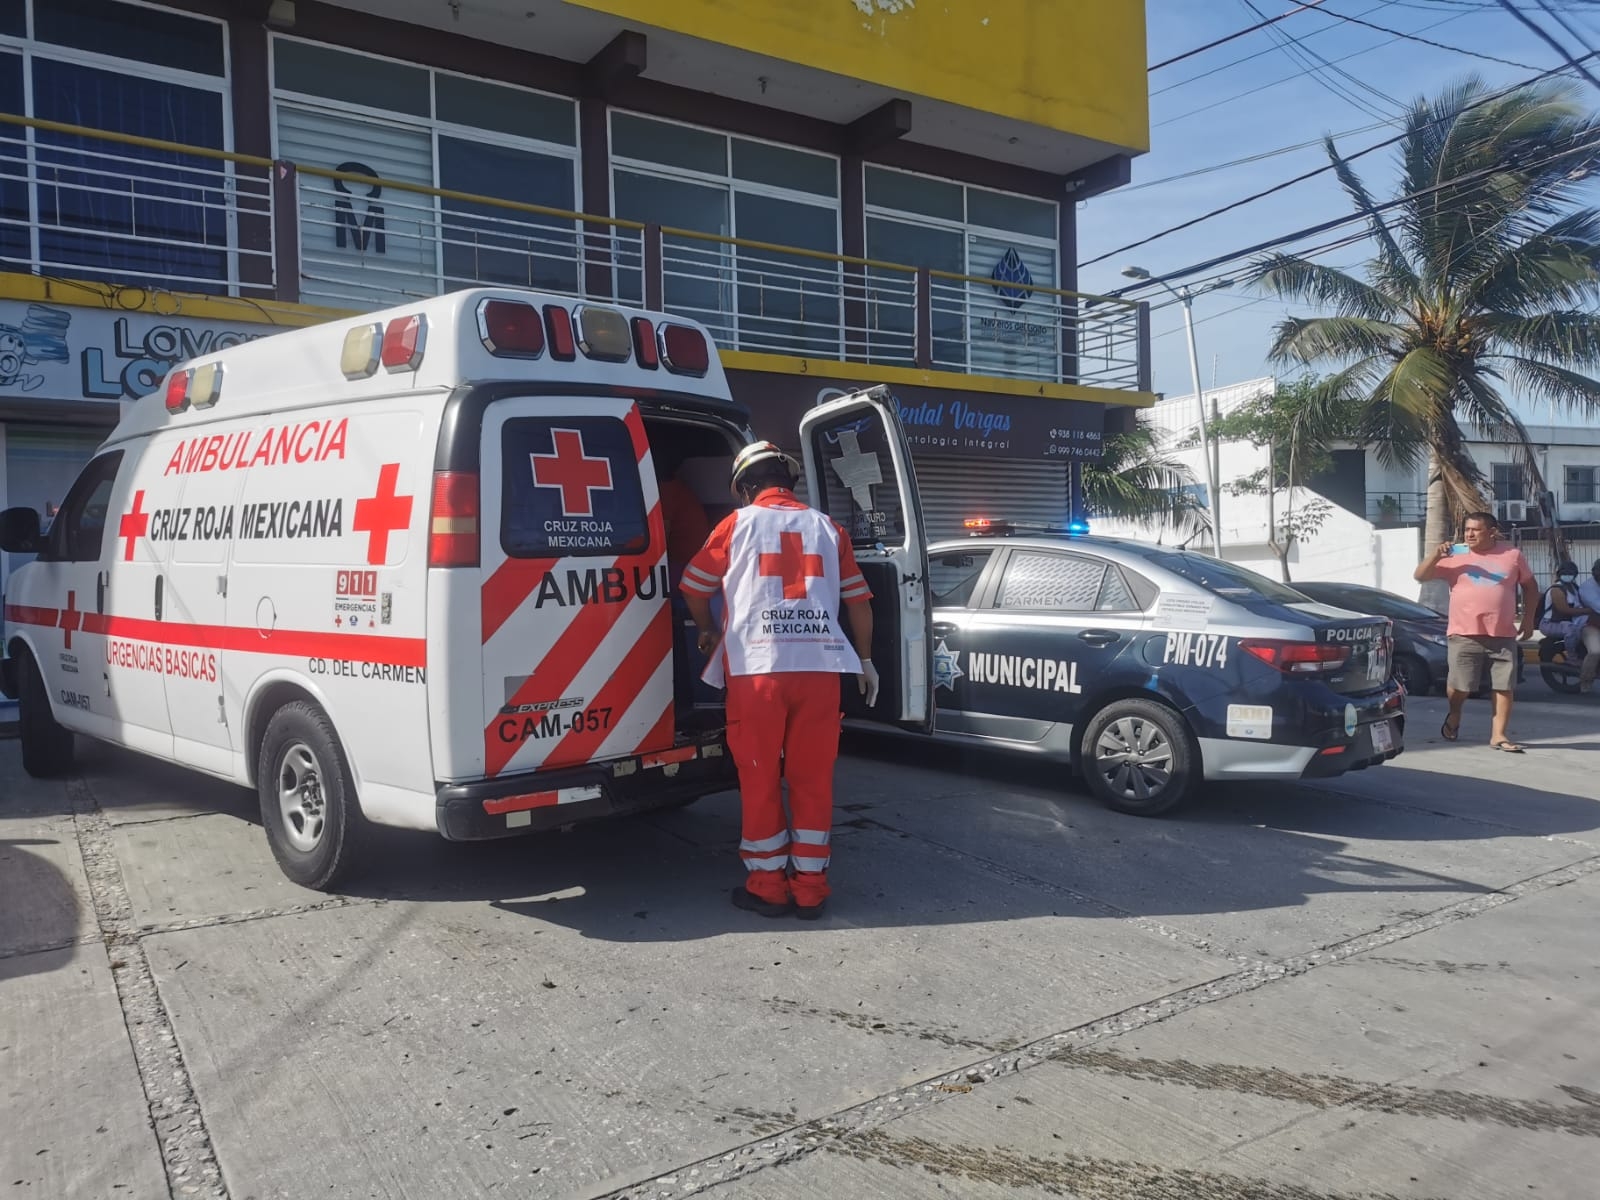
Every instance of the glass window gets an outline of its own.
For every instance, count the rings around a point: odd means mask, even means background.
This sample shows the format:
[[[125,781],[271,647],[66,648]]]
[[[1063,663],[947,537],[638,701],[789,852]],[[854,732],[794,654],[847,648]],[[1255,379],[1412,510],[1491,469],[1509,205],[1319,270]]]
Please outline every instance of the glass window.
[[[967,220],[969,224],[1054,240],[1059,237],[1057,206],[1050,202],[975,188],[967,188]]]
[[[176,69],[221,77],[225,74],[224,27],[219,22],[194,18],[163,10],[98,0],[38,0],[34,6],[34,36],[38,41],[85,50],[120,59],[135,60]]]
[[[669,235],[663,238],[663,305],[667,310],[698,319],[709,326],[717,340],[732,340],[732,330],[724,318],[733,308],[732,249],[725,243]],[[726,237],[730,232],[729,194],[725,187],[645,175],[618,169],[614,174],[614,215],[624,219],[653,222]],[[619,271],[622,299],[642,303],[642,278],[637,270]]]
[[[1124,579],[1122,573],[1114,566],[1109,566],[1096,605],[1098,611],[1120,612],[1142,611],[1144,606],[1139,604],[1132,591]]]
[[[1523,472],[1517,464],[1505,463],[1494,463],[1492,467],[1492,483],[1493,499],[1497,501],[1513,500],[1520,501],[1525,499]]]
[[[0,34],[21,38],[26,35],[26,0],[0,0]]]
[[[1106,567],[1102,561],[1046,552],[1014,551],[1006,565],[999,598],[999,608],[1077,612],[1093,611],[1102,588]]]
[[[851,536],[853,543],[869,545],[880,542],[889,547],[904,546],[906,534],[888,434],[877,411],[843,413],[831,423],[817,426],[812,431],[813,457],[821,472],[823,491],[819,506]]]
[[[618,158],[628,158],[668,165],[720,176],[728,175],[728,140],[725,135],[667,122],[657,121],[622,113],[612,113],[612,156]]]
[[[1596,499],[1596,482],[1597,470],[1593,467],[1574,467],[1570,466],[1565,468],[1565,485],[1566,501],[1573,503],[1593,503]]]
[[[965,243],[961,231],[914,224],[871,215],[866,218],[866,257],[877,261],[918,266],[959,274],[965,271]],[[870,353],[874,362],[910,361],[914,357],[915,303],[908,290],[906,273],[868,267],[868,321]],[[966,327],[963,313],[953,304],[940,304],[932,311],[935,362],[956,362],[966,353]]]
[[[832,197],[838,197],[838,165],[835,159],[770,144],[735,138],[732,142],[732,174],[737,179]]]
[[[114,451],[93,460],[74,483],[49,529],[45,552],[38,557],[53,561],[94,562],[100,559],[112,490],[123,451]]]
[[[867,205],[921,215],[961,223],[964,219],[963,189],[959,184],[877,167],[867,167],[865,173],[865,197]]]
[[[740,346],[835,356],[839,353],[841,268],[837,262],[736,247]],[[837,244],[837,211],[832,208],[741,192],[736,194],[736,219],[739,238],[832,252]]]
[[[54,267],[74,266],[93,272],[96,278],[142,282],[158,279],[200,290],[219,290],[228,286],[228,183],[223,165],[211,159],[153,148],[119,145],[110,159],[107,145],[99,140],[41,130],[35,134],[39,174],[38,207],[40,259]],[[35,56],[33,64],[34,112],[38,118],[218,149],[224,148],[223,95],[145,76],[134,76]]]
[[[502,545],[508,555],[515,558],[618,556],[643,553],[648,547],[649,534],[637,462],[630,434],[622,420],[606,417],[521,418],[507,422],[502,433]]]
[[[27,263],[31,258],[28,172],[25,128],[17,126],[2,126],[0,130],[0,259],[13,263]],[[17,54],[0,54],[0,110],[12,113],[24,112],[22,57]]]
[[[969,553],[947,554],[931,559],[929,565],[930,586],[936,607],[966,607],[971,605],[975,590],[992,554],[988,549]]]
[[[424,69],[277,36],[273,43],[275,85],[279,89],[305,93],[388,111],[427,118],[431,113],[429,71]]]
[[[1259,574],[1231,563],[1196,553],[1158,551],[1144,555],[1147,560],[1217,595],[1230,599],[1246,599],[1254,597],[1278,603],[1304,603],[1309,599],[1304,594]]]
[[[462,77],[440,73],[435,78],[437,117],[441,121],[569,146],[576,146],[575,109],[569,100]]]
[[[441,200],[441,228],[447,289],[489,283],[565,292],[577,291],[578,256],[573,221],[453,199]],[[574,180],[571,160],[443,136],[439,137],[439,187],[569,211],[574,208]]]

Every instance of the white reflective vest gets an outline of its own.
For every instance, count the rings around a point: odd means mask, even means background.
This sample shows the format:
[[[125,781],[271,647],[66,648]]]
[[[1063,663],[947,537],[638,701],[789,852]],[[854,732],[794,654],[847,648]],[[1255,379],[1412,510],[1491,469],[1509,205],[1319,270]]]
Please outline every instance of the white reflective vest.
[[[714,656],[702,676],[709,685],[724,686],[726,676],[790,672],[860,673],[862,663],[846,637],[840,618],[842,601],[870,598],[870,592],[838,527],[826,515],[796,502],[758,503],[735,511],[712,535],[704,551],[686,568],[681,587],[708,596],[720,586],[726,599],[722,651]],[[721,539],[726,536],[725,568],[719,580],[713,568],[723,566]],[[841,580],[841,566],[847,566],[851,577]]]

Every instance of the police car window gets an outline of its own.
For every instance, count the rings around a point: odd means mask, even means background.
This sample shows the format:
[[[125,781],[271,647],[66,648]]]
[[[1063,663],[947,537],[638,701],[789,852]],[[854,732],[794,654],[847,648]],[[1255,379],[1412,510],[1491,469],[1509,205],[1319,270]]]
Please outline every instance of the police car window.
[[[85,562],[100,560],[115,477],[123,456],[120,450],[95,458],[81,473],[74,483],[50,527],[46,541],[46,550],[40,557],[48,560]]]
[[[1094,610],[1107,568],[1101,561],[1064,555],[1036,552],[1014,551],[1006,565],[999,598],[999,607],[1003,609],[1039,609],[1059,611],[1089,611]]]
[[[621,420],[608,417],[515,418],[505,424],[502,435],[502,509],[500,540],[509,557],[578,557],[644,553],[648,546],[648,526],[636,456],[628,430]]]
[[[1142,611],[1145,606],[1139,603],[1135,595],[1118,568],[1111,565],[1106,571],[1096,606],[1097,611],[1119,612]]]
[[[992,550],[942,555],[929,561],[930,586],[936,607],[962,607],[969,606],[978,583],[991,556]]]
[[[891,453],[889,435],[876,411],[856,412],[842,416],[835,422],[814,428],[812,452],[822,474],[822,494],[813,501],[845,530],[856,544],[882,543],[891,548],[906,542],[905,522]]]
[[[1204,555],[1181,552],[1156,552],[1146,556],[1148,560],[1213,593],[1228,599],[1248,599],[1253,597],[1277,603],[1305,603],[1309,598],[1302,593],[1254,572],[1231,563]]]

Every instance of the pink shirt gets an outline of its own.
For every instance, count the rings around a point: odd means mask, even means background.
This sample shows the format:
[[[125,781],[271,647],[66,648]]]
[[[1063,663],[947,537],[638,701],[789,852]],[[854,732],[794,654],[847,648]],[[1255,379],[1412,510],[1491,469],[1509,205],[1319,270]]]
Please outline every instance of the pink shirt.
[[[1434,573],[1451,586],[1447,634],[1455,636],[1514,638],[1518,635],[1515,609],[1517,593],[1521,585],[1533,582],[1533,574],[1522,552],[1510,544],[1497,544],[1488,551],[1451,555],[1439,560]]]

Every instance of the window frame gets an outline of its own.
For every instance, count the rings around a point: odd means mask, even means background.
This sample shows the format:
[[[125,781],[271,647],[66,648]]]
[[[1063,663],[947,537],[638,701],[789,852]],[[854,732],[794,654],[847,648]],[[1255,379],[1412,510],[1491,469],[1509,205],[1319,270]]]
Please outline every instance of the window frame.
[[[105,534],[111,510],[108,504],[106,524],[101,526],[99,552],[92,558],[79,557],[76,544],[68,547],[61,544],[76,540],[77,530],[62,521],[76,506],[85,506],[102,481],[108,484],[108,502],[114,494],[125,451],[119,448],[95,455],[83,468],[64,497],[35,557],[35,561],[68,563],[101,562],[105,553]],[[109,464],[110,472],[103,480],[93,474],[102,463]],[[85,480],[95,479],[93,486],[85,486]]]
[[[1575,504],[1592,504],[1600,502],[1600,468],[1587,464],[1563,465],[1563,502]],[[1588,491],[1588,496],[1583,498],[1576,497],[1571,493],[1575,485]],[[1587,481],[1576,481],[1573,476],[1587,474]]]
[[[979,544],[969,549],[944,551],[937,554],[930,553],[930,585],[928,590],[932,609],[945,608],[968,612],[981,610],[989,606],[984,603],[989,589],[986,585],[986,576],[997,569],[996,564],[1004,558],[1002,548]],[[983,555],[984,561],[969,578],[957,586],[965,587],[969,579],[972,586],[965,603],[950,603],[933,591],[931,578],[935,562],[952,555],[973,556]]]
[[[1059,231],[1060,202],[1007,189],[997,188],[877,163],[863,162],[861,166],[862,196],[866,195],[867,170],[879,170],[961,187],[963,216],[960,222],[863,202],[863,218],[875,216],[907,224],[1002,240],[1007,239],[1039,249],[1049,249],[1054,255],[1055,269],[1051,280],[1041,286],[1060,288],[1062,250],[1060,237],[1049,238],[973,223],[969,217],[970,202],[969,190],[973,188],[1055,207]],[[977,274],[971,268],[970,237],[964,237],[962,244],[966,276]]]
[[[441,178],[440,137],[566,160],[571,173],[574,214],[582,214],[584,205],[579,106],[573,97],[496,78],[479,77],[462,72],[415,63],[354,47],[276,31],[268,38],[267,91],[270,142],[274,157],[280,157],[280,108],[285,105],[303,112],[343,118],[429,138],[429,186],[437,190],[446,190]],[[429,116],[422,117],[278,87],[276,80],[277,46],[283,42],[296,42],[327,50],[421,70],[427,74]],[[567,103],[571,113],[573,140],[571,146],[439,119],[437,79],[442,75],[470,80]],[[434,239],[432,270],[436,292],[445,290],[445,243],[442,230],[446,214],[441,197],[431,195]],[[578,222],[574,220],[575,237],[583,236]],[[580,261],[578,284],[582,293],[583,273]]]
[[[1528,481],[1521,465],[1514,462],[1493,462],[1491,466],[1490,480],[1492,500],[1497,503],[1510,502],[1519,502],[1528,503]],[[1500,494],[1502,487],[1509,493],[1514,490],[1518,495]]]
[[[144,0],[116,0],[129,7],[159,11],[221,27],[222,36],[222,75],[216,76],[39,41],[35,37],[35,8],[42,0],[27,0],[25,7],[25,32],[22,37],[0,34],[0,52],[17,53],[21,59],[23,116],[35,120],[34,59],[41,56],[55,62],[215,93],[220,99],[222,152],[234,152],[232,43],[229,23],[223,18]],[[226,213],[227,242],[222,249],[227,269],[225,278],[218,280],[230,297],[240,294],[238,209],[230,208]],[[29,220],[28,249],[31,265],[42,266],[39,190],[42,184],[26,178]],[[17,146],[30,173],[38,173],[38,146],[35,127],[25,126]],[[218,160],[226,189],[233,193],[237,187],[236,164],[229,159]]]
[[[1097,608],[1100,593],[1104,588],[1106,573],[1117,565],[1105,558],[1073,549],[1050,547],[1021,546],[1009,548],[1004,561],[998,567],[991,585],[987,590],[987,611],[1033,616],[1072,617],[1091,617],[1098,613],[1108,611]],[[1006,576],[1011,566],[1022,555],[1033,555],[1096,564],[1103,569],[1090,606],[1083,608],[1037,607],[1010,607],[1002,603]]]
[[[719,297],[720,316],[732,336],[731,348],[742,348],[740,329],[738,259],[738,195],[743,194],[806,205],[834,213],[834,249],[830,253],[843,259],[843,159],[836,154],[622,107],[609,106],[606,115],[606,145],[608,212],[616,213],[616,176],[618,169],[641,175],[724,189],[728,201],[729,235],[736,243],[726,244],[731,298]],[[614,148],[614,116],[621,115],[716,135],[724,140],[725,175],[719,176],[690,168],[616,155]],[[737,139],[766,145],[833,161],[838,187],[833,197],[738,178],[733,173],[733,141]],[[836,302],[838,335],[836,350],[842,359],[846,336],[842,268],[840,260],[841,282]],[[824,354],[827,347],[807,345],[802,353],[809,358]]]

